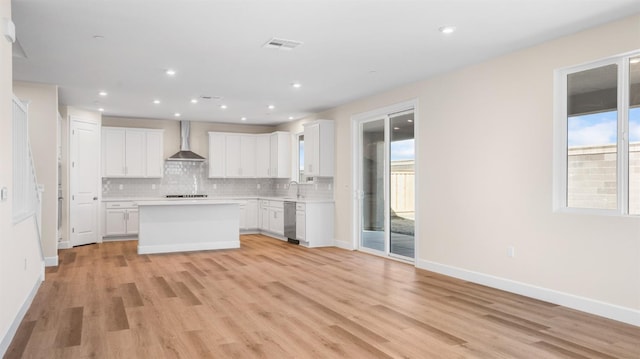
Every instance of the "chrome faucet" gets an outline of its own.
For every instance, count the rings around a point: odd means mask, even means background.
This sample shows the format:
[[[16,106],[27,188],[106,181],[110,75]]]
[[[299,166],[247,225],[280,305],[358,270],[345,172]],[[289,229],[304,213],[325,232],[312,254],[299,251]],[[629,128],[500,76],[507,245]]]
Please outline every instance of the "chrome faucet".
[[[298,182],[296,181],[290,181],[289,185],[289,189],[293,183],[294,184],[296,185],[296,198],[299,199],[300,197],[300,186]]]

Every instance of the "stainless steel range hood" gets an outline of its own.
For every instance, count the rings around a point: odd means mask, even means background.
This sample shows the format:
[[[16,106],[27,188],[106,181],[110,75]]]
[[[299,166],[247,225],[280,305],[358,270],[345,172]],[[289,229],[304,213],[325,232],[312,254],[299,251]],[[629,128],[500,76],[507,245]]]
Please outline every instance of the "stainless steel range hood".
[[[190,150],[190,121],[180,121],[181,138],[181,142],[180,151],[176,153],[167,159],[167,161],[196,161],[200,162],[205,161],[205,158],[195,153]]]

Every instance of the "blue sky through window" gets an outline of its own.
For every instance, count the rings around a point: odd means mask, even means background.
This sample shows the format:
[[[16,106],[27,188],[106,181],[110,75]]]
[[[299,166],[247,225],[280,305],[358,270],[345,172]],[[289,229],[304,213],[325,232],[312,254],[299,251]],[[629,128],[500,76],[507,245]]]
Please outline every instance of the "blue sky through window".
[[[614,144],[617,142],[617,111],[606,112],[570,117],[568,119],[568,143],[569,147],[578,146],[601,145]],[[629,110],[629,142],[640,142],[640,106]]]
[[[391,161],[406,160],[413,160],[415,157],[415,144],[414,139],[409,139],[411,140],[407,140],[397,141],[391,142]]]

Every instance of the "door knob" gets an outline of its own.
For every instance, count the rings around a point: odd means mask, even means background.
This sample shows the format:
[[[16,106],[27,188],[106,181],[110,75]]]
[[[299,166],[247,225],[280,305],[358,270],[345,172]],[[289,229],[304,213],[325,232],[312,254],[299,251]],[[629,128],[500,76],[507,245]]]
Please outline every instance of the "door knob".
[[[94,201],[98,199],[98,197],[93,197],[93,199]]]

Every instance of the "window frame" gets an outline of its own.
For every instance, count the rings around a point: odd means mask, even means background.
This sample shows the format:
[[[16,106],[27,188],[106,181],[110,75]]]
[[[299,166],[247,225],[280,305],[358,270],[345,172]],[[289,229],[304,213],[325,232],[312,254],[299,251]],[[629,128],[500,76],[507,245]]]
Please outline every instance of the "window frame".
[[[640,56],[640,50],[631,52],[583,64],[554,70],[554,114],[553,207],[554,212],[615,216],[639,216],[636,214],[629,214],[629,112],[630,108],[629,99],[630,81],[629,60],[634,57]],[[567,98],[568,86],[567,77],[571,74],[613,64],[618,65],[617,82],[617,160],[616,183],[617,187],[616,202],[616,209],[607,209],[568,207],[568,158],[568,119]]]

